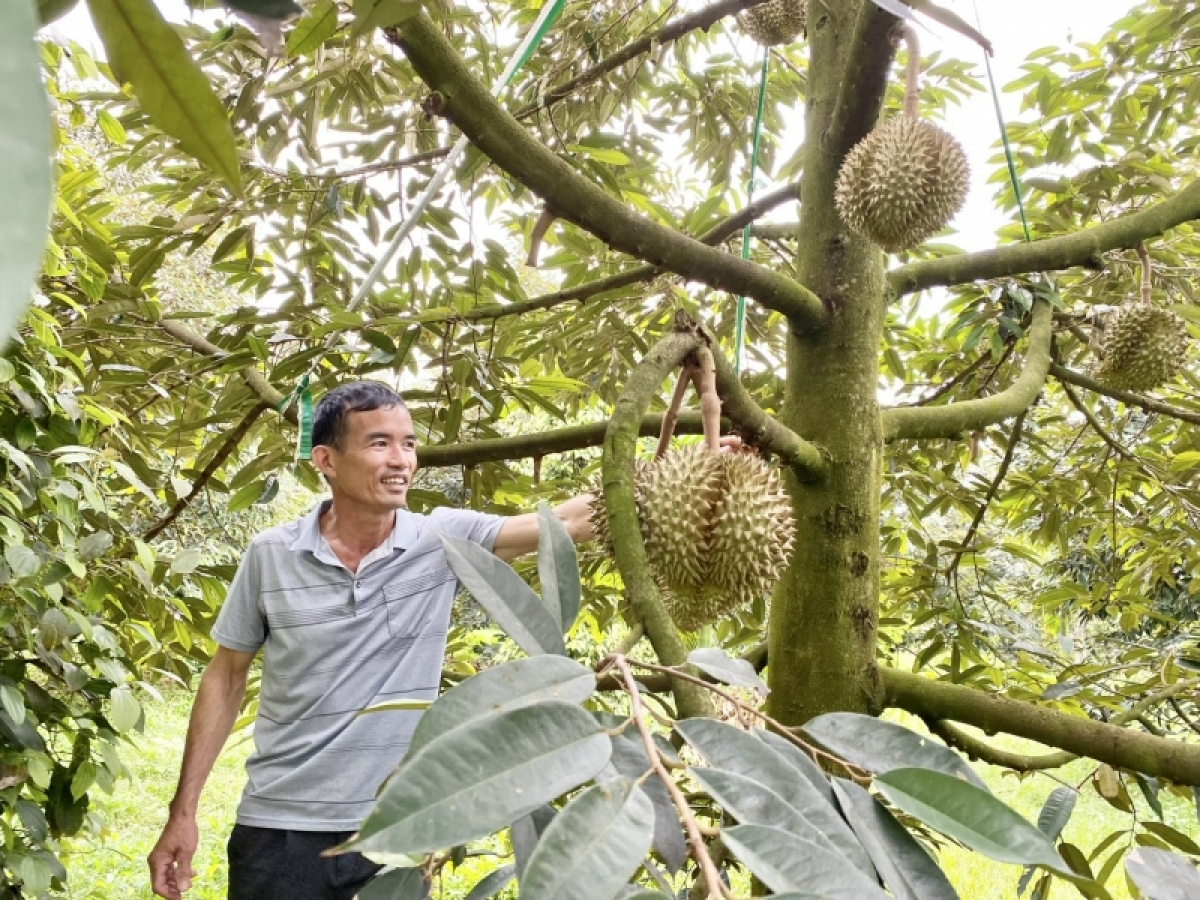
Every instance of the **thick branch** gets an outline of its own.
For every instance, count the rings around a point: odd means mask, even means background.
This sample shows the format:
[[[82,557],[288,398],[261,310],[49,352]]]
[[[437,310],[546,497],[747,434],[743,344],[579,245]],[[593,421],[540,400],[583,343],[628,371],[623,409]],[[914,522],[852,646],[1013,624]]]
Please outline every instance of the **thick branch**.
[[[751,226],[751,234],[754,238],[762,240],[794,240],[798,238],[799,222],[784,222],[782,223],[759,223]]]
[[[717,378],[717,389],[722,401],[723,410],[734,426],[750,443],[764,451],[777,455],[804,480],[815,480],[821,476],[825,467],[825,460],[818,447],[805,441],[764,411],[754,400],[720,353],[714,353]]]
[[[222,444],[193,482],[192,487],[187,495],[178,499],[166,515],[148,529],[142,536],[142,540],[149,542],[169,527],[196,498],[221,466],[238,447],[260,415],[270,407],[264,403],[259,403],[250,409],[240,422],[228,433]]]
[[[1200,745],[1164,739],[1122,727],[983,692],[969,687],[929,679],[892,669],[881,668],[888,706],[904,709],[928,720],[951,720],[975,726],[987,733],[1003,732],[1032,740],[1114,766],[1164,778],[1182,785],[1200,785]]]
[[[1135,406],[1150,412],[1160,414],[1192,424],[1200,424],[1200,413],[1189,411],[1140,394],[1108,387],[1082,374],[1056,364],[1050,367],[1050,374],[1061,382],[1072,384],[1101,395],[1115,399],[1129,406]]]
[[[621,273],[513,303],[480,306],[462,313],[390,317],[369,322],[363,326],[368,328],[401,327],[450,321],[492,321],[502,318],[550,308],[570,302],[583,301],[608,292],[651,280],[665,272],[664,268],[653,266],[638,266]],[[703,244],[716,245],[738,233],[749,223],[782,204],[799,199],[799,185],[789,185],[764,195],[734,214],[719,222],[697,239]]]
[[[669,23],[662,28],[631,43],[612,53],[578,76],[554,86],[534,103],[527,105],[515,114],[517,119],[524,119],[565,99],[579,89],[592,83],[637,57],[678,40],[695,30],[707,29],[720,20],[761,3],[766,0],[721,0]]]
[[[969,758],[1020,772],[1040,771],[1064,766],[1079,758],[1076,754],[1063,751],[1036,756],[1017,753],[993,746],[947,721],[930,720],[926,723],[932,733],[938,736],[948,745],[956,748],[965,753]]]
[[[538,433],[444,445],[422,446],[418,448],[418,465],[423,468],[477,465],[483,463],[528,458],[601,446],[604,442],[608,422],[601,422],[552,430]],[[676,433],[696,435],[703,433],[699,413],[681,413],[676,425]],[[664,414],[651,414],[643,417],[636,433],[643,438],[659,435]]]
[[[753,298],[763,306],[786,314],[798,327],[817,328],[827,320],[826,308],[816,295],[790,278],[708,246],[639,215],[578,173],[534,137],[489,94],[432,20],[422,12],[399,25],[400,45],[420,77],[440,95],[441,109],[483,153],[562,215],[616,249],[712,287]]]
[[[1031,406],[1044,385],[1051,364],[1052,317],[1050,305],[1039,299],[1034,306],[1024,370],[1009,388],[991,397],[934,407],[887,409],[882,414],[886,440],[947,438],[995,424],[1020,414]]]
[[[226,351],[201,336],[177,320],[163,319],[156,323],[161,329],[196,352],[211,358],[219,359],[229,355]],[[263,402],[277,409],[284,400],[284,396],[270,384],[264,375],[252,366],[248,366],[239,370],[239,374],[250,390]],[[295,409],[290,407],[282,413],[286,419],[294,424],[298,421]]]
[[[634,486],[634,472],[638,431],[651,399],[658,391],[667,375],[681,364],[687,356],[701,346],[701,339],[693,334],[675,333],[666,336],[652,349],[632,373],[616,404],[605,438],[603,460],[603,482],[605,507],[611,531],[614,554],[636,622],[642,625],[660,661],[669,667],[686,666],[687,651],[679,632],[664,605],[652,576],[638,522]],[[675,677],[671,682],[681,717],[710,716],[714,713],[711,701],[703,689]]]
[[[934,287],[1094,264],[1103,252],[1134,247],[1140,242],[1160,235],[1184,223],[1200,218],[1200,180],[1196,180],[1170,198],[1134,213],[1066,235],[1028,243],[1009,245],[992,250],[912,263],[894,270],[889,275],[889,282],[897,296]]]
[[[901,20],[872,2],[863,2],[860,6],[837,102],[830,127],[823,139],[825,150],[840,159],[875,127],[882,107],[895,50],[892,38],[894,30]]]

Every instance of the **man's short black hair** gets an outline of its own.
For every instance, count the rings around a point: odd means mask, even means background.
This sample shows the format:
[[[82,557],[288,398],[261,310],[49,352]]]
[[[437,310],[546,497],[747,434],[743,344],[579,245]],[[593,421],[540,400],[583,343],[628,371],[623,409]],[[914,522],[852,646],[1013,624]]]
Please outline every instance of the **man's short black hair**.
[[[347,431],[347,418],[349,413],[396,407],[407,408],[401,395],[382,383],[371,381],[359,381],[339,386],[326,393],[317,404],[314,413],[312,435],[312,446],[326,445],[341,451]]]

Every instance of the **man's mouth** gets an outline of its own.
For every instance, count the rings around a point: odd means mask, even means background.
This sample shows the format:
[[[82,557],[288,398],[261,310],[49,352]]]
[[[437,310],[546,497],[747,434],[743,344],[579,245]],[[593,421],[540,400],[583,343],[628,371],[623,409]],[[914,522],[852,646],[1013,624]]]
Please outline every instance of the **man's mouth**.
[[[382,479],[382,483],[390,485],[408,485],[408,476],[397,475],[399,476],[389,476]]]

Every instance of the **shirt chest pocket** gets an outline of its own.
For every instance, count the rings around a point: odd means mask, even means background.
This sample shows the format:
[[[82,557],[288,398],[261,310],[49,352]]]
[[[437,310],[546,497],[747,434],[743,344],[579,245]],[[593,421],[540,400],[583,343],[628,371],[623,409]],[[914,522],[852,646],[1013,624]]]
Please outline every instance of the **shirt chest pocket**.
[[[410,579],[389,585],[382,590],[389,633],[393,638],[410,639],[429,633],[444,633],[447,629],[454,588],[454,576],[450,573],[438,573],[437,575]]]

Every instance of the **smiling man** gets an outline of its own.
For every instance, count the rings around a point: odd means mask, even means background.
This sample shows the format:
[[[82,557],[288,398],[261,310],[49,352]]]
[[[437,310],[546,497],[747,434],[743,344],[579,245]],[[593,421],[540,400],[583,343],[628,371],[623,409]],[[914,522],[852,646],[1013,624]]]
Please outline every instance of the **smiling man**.
[[[312,461],[327,480],[332,495],[302,519],[264,531],[248,547],[212,632],[218,647],[201,680],[193,708],[177,788],[162,835],[148,859],[154,893],[175,900],[190,887],[198,833],[196,812],[201,790],[237,718],[253,658],[263,649],[260,701],[246,785],[228,844],[230,900],[350,900],[379,867],[355,853],[323,858],[320,853],[348,839],[369,811],[379,786],[404,756],[419,713],[356,716],[360,709],[384,700],[436,698],[456,579],[445,561],[439,534],[470,540],[507,559],[535,550],[538,542],[537,514],[503,517],[447,507],[420,516],[404,508],[417,463],[415,428],[401,397],[380,383],[358,382],[329,391],[314,411]],[[555,509],[576,542],[590,538],[589,497],[583,495]]]

